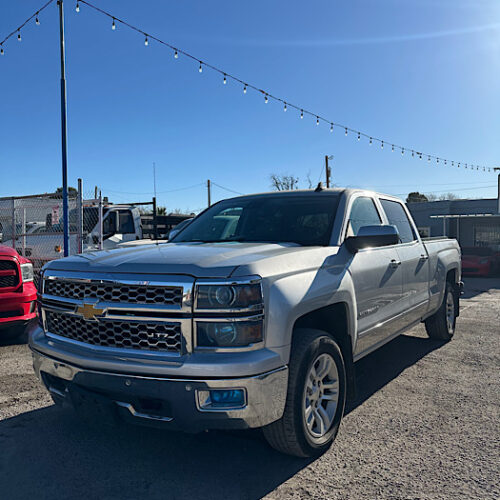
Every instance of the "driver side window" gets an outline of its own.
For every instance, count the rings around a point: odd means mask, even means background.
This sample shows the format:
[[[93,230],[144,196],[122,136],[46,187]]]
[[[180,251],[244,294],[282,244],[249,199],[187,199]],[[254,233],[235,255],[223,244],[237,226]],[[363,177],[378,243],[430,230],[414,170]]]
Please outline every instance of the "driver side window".
[[[347,232],[346,237],[357,235],[360,228],[364,226],[375,225],[381,225],[382,222],[376,207],[372,199],[368,197],[359,197],[354,200],[352,205],[347,227]]]

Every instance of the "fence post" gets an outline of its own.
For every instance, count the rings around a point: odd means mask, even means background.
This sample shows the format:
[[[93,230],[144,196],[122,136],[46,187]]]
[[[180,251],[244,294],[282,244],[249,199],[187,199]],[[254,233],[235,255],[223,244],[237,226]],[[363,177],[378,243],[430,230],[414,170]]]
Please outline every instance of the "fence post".
[[[78,180],[77,211],[77,253],[82,253],[83,249],[83,199],[82,184],[82,180],[80,177]]]
[[[99,193],[98,204],[99,210],[98,208],[99,224],[99,229],[98,227],[99,233],[98,238],[99,244],[97,249],[102,250],[103,246],[103,211],[102,194],[100,190]]]
[[[156,240],[158,239],[158,235],[157,218],[157,210],[156,197],[153,197],[153,239]]]
[[[24,206],[22,213],[22,254],[25,258],[26,254],[26,209]]]
[[[16,246],[15,244],[16,234],[16,230],[15,211],[15,200],[13,197],[12,199],[11,215],[12,221],[12,246],[15,250]]]

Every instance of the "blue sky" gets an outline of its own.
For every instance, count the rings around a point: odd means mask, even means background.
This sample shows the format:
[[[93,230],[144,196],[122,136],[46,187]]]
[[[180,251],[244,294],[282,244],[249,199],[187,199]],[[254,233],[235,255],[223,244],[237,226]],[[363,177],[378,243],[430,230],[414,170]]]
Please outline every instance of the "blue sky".
[[[93,0],[96,5],[222,69],[298,105],[373,136],[433,154],[475,164],[500,165],[500,2],[496,0],[423,0],[267,1],[239,2],[229,1]],[[414,189],[424,192],[453,192],[464,197],[495,197],[496,175],[431,164],[360,141],[337,130],[332,135],[326,123],[317,127],[313,117],[300,118],[298,113],[271,101],[266,105],[261,95],[250,91],[244,96],[240,84],[222,84],[221,76],[206,69],[199,75],[197,64],[181,56],[176,61],[171,51],[153,41],[145,48],[143,37],[120,25],[112,32],[110,20],[83,6],[77,15],[74,1],[66,0],[69,172],[70,186],[81,176],[89,193],[96,184],[115,202],[149,200],[153,190],[152,162],[156,162],[158,200],[169,209],[198,210],[206,206],[206,178],[242,194],[269,190],[271,172],[297,175],[305,188],[308,174],[315,184],[322,173],[325,154],[334,155],[333,180],[336,185],[365,187],[403,196]],[[22,43],[14,37],[4,45],[6,55],[0,58],[0,197],[49,191],[60,185],[59,70],[57,11],[55,2],[40,15],[40,27],[33,22],[22,30]],[[43,0],[3,0],[0,4],[0,40],[42,5]],[[214,201],[232,194],[214,185]]]

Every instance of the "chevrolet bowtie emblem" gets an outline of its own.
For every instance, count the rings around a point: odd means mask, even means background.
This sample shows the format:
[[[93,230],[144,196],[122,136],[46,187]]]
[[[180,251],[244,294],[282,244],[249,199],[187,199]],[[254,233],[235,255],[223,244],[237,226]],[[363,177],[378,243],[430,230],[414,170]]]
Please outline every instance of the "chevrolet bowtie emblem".
[[[94,320],[98,316],[102,316],[106,309],[96,307],[95,304],[89,303],[85,303],[77,307],[77,314],[81,315],[84,319],[89,320]]]

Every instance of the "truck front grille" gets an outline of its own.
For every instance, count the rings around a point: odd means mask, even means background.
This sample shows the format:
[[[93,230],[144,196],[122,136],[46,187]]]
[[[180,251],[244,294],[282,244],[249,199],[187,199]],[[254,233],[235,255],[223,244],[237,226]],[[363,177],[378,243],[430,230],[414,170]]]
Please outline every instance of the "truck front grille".
[[[57,279],[59,280],[45,280],[44,289],[44,293],[53,296],[81,300],[88,298],[93,298],[108,302],[136,304],[152,304],[173,305],[181,307],[182,303],[183,287],[167,286],[143,285],[135,285],[107,283],[84,283]]]
[[[130,321],[122,321],[111,319],[87,320],[81,317],[69,314],[46,311],[46,320],[48,332],[67,338],[88,344],[105,347],[181,353],[182,344],[181,324],[176,322]]]
[[[16,262],[9,260],[0,260],[0,288],[14,287],[19,284],[19,280],[18,269]]]

